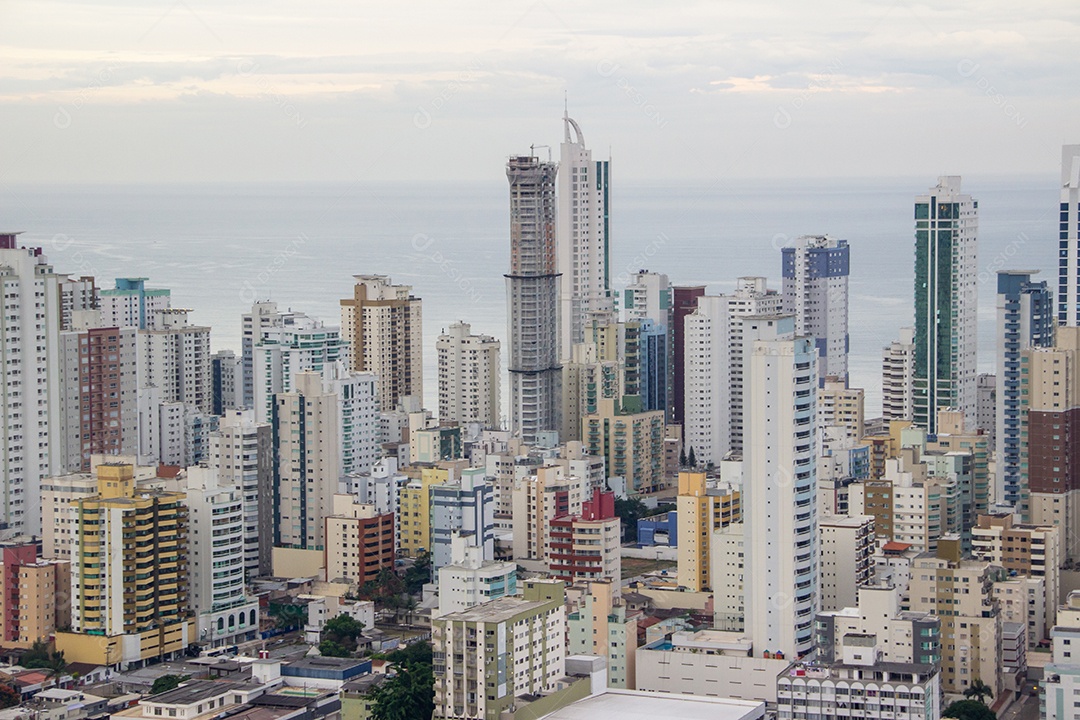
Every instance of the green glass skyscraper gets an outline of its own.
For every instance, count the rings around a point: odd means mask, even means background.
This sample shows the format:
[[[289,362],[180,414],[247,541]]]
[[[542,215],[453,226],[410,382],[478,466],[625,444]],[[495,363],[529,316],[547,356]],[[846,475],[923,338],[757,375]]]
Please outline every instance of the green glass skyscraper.
[[[967,422],[974,423],[976,407],[977,343],[977,202],[961,191],[961,177],[945,176],[926,194],[917,196],[915,202],[915,281],[914,285],[915,349],[913,383],[914,423],[936,434],[937,410],[948,407],[963,411]]]

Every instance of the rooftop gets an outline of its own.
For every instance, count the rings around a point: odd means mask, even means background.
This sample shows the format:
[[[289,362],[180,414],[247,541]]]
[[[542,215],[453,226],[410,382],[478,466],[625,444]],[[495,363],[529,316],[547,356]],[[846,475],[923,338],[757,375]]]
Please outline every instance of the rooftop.
[[[199,680],[187,683],[172,690],[147,697],[143,702],[158,704],[181,705],[188,705],[212,698],[217,697],[236,689],[253,686],[242,683],[225,681]]]
[[[764,717],[765,703],[727,699],[609,689],[604,693],[580,700],[543,717],[542,720],[653,720],[659,716],[667,720],[750,720]]]
[[[507,620],[526,612],[534,611],[549,605],[549,601],[526,601],[516,597],[505,597],[464,610],[441,616],[440,620],[459,622],[499,622]]]

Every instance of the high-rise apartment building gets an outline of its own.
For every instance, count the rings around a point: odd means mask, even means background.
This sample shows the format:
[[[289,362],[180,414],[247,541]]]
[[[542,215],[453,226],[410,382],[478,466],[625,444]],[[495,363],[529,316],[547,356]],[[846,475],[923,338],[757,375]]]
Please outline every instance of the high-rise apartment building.
[[[684,318],[683,377],[684,446],[694,449],[696,460],[702,464],[718,464],[730,452],[740,456],[743,452],[745,356],[753,339],[747,340],[744,334],[744,321],[748,318],[778,314],[781,306],[781,295],[767,288],[765,277],[741,277],[735,292],[730,295],[699,297],[697,309]]]
[[[607,661],[608,688],[634,689],[636,685],[636,657],[638,620],[642,613],[629,611],[619,592],[619,581],[617,577],[614,581],[606,580],[587,582],[577,607],[567,614],[568,638],[567,655],[591,655],[605,657]]]
[[[222,415],[230,408],[245,407],[239,401],[239,394],[242,390],[242,359],[238,358],[232,350],[222,350],[211,355],[211,377],[212,399],[211,412],[216,415]]]
[[[39,559],[36,544],[31,542],[0,543],[0,638],[7,647],[29,648],[36,642],[53,634],[56,629],[70,626],[71,610],[71,588],[70,563],[69,559],[48,561]]]
[[[937,410],[950,407],[960,410],[973,423],[976,415],[977,333],[977,260],[978,202],[961,192],[961,178],[957,176],[942,176],[937,186],[915,199],[915,345],[913,399],[913,422],[932,434],[936,432]]]
[[[338,327],[327,325],[303,314],[289,314],[270,321],[265,314],[256,316],[260,322],[267,321],[272,323],[261,328],[261,335],[255,341],[253,348],[253,406],[259,422],[269,422],[275,393],[293,392],[295,379],[302,372],[321,373],[325,368],[348,358],[349,349]]]
[[[501,406],[500,395],[501,375],[499,358],[500,342],[491,336],[471,334],[471,325],[459,321],[453,324],[437,339],[439,411],[440,421],[463,423],[478,422],[491,429],[498,429]]]
[[[564,138],[560,150],[556,244],[557,268],[559,283],[560,361],[569,360],[573,345],[584,341],[586,325],[594,313],[610,311],[612,307],[609,270],[610,243],[609,206],[609,177],[610,161],[592,161],[592,150],[587,148],[578,123],[564,114]]]
[[[88,470],[91,454],[134,455],[139,452],[139,425],[138,330],[133,327],[101,327],[98,311],[75,311],[70,328],[60,334],[61,360],[61,374],[63,385],[61,425],[65,451],[64,469],[69,471]]]
[[[848,242],[826,235],[814,236],[800,236],[782,250],[783,298],[783,313],[796,315],[796,335],[814,337],[821,357],[820,378],[831,376],[846,384],[848,377],[848,279],[850,267]]]
[[[1080,534],[1073,531],[1080,519],[1080,327],[1058,326],[1053,348],[1030,348],[1021,352],[1021,427],[1020,436],[1021,458],[1021,514],[1025,522],[1040,525],[1054,525],[1062,528],[1065,557],[1071,559],[1080,558]]]
[[[483,560],[494,560],[495,528],[494,513],[495,507],[493,486],[487,482],[486,474],[483,468],[468,468],[460,472],[453,482],[447,482],[431,486],[430,492],[431,506],[430,510],[432,567],[435,571],[452,561],[452,541],[455,533],[460,534],[467,543],[481,548]]]
[[[1057,316],[1058,324],[1071,327],[1080,326],[1080,145],[1063,145],[1062,153],[1059,241],[1058,310]]]
[[[820,428],[837,426],[844,428],[850,437],[858,439],[865,435],[865,406],[863,389],[849,387],[844,381],[831,377],[825,379],[818,395],[818,423]]]
[[[56,647],[71,661],[125,668],[174,657],[196,641],[195,624],[191,614],[189,575],[190,553],[188,527],[189,514],[182,493],[136,489],[133,466],[119,463],[97,466],[98,494],[76,501],[75,543],[72,552],[72,605],[71,632],[56,632]]]
[[[607,475],[624,478],[628,493],[656,492],[665,486],[664,461],[664,411],[620,412],[612,399],[599,400],[597,412],[582,418],[582,439],[586,454],[607,458]]]
[[[914,360],[915,354],[914,327],[900,328],[900,337],[883,348],[882,383],[882,405],[883,419],[887,423],[893,420],[911,421],[914,413]]]
[[[990,687],[995,697],[1001,693],[1000,670],[1003,666],[1001,632],[1002,621],[999,604],[993,593],[994,579],[1004,573],[1000,567],[987,562],[962,559],[961,542],[958,536],[946,536],[939,539],[937,553],[927,553],[917,558],[912,569],[907,606],[913,611],[934,613],[941,619],[940,634],[942,689],[947,693],[962,694],[977,678]]]
[[[819,519],[820,547],[820,566],[821,610],[836,610],[857,605],[858,588],[873,581],[874,567],[872,559],[875,544],[874,517],[864,515],[838,516],[834,515],[821,515]]]
[[[160,390],[160,403],[182,403],[204,413],[211,413],[213,399],[210,374],[210,327],[191,325],[188,315],[191,311],[186,309],[169,308],[155,311],[147,320],[147,326],[138,333],[139,382],[141,387],[151,386]]]
[[[580,581],[609,580],[619,584],[621,580],[621,522],[614,510],[615,494],[595,488],[590,499],[583,501],[581,515],[565,515],[551,520],[548,572],[555,578],[571,583]]]
[[[114,289],[103,289],[99,291],[99,307],[101,311],[101,327],[133,327],[143,330],[148,329],[153,323],[153,318],[157,312],[170,309],[171,305],[171,291],[167,289],[149,289],[144,285],[149,278],[116,278]]]
[[[756,658],[767,652],[782,652],[785,658],[797,658],[813,651],[813,619],[820,607],[815,463],[817,451],[816,406],[818,352],[811,337],[792,337],[795,322],[791,316],[746,318],[744,330],[748,337],[758,337],[748,349],[745,388],[746,438],[743,493],[746,577],[754,580],[746,583],[745,624]]]
[[[295,391],[275,395],[271,421],[275,462],[273,486],[274,525],[273,546],[309,550],[323,550],[325,545],[323,519],[332,513],[332,502],[341,472],[341,420],[338,394],[324,388],[320,374],[304,372],[295,377]]]
[[[306,315],[289,310],[284,312],[278,310],[276,303],[269,301],[260,301],[253,303],[251,311],[243,314],[241,319],[242,327],[241,352],[238,386],[238,406],[250,408],[255,406],[254,348],[262,342],[265,331],[275,327],[283,328],[303,323],[310,320]]]
[[[246,580],[271,573],[271,551],[274,523],[273,486],[274,473],[273,434],[270,423],[256,423],[254,409],[228,409],[221,418],[217,431],[209,436],[209,449],[206,464],[217,471],[220,482],[240,489],[243,497],[244,532],[244,566]]]
[[[673,383],[672,388],[673,422],[678,425],[683,425],[685,416],[685,318],[696,310],[699,298],[705,295],[706,285],[672,287],[672,350],[673,366],[672,371]]]
[[[678,477],[677,513],[678,559],[677,571],[679,584],[694,592],[713,589],[711,553],[713,533],[740,521],[742,517],[741,492],[729,484],[708,481],[705,473],[695,472],[679,472]]]
[[[1021,352],[1030,347],[1049,347],[1053,345],[1055,326],[1051,291],[1045,281],[1036,282],[1032,279],[1033,271],[997,271],[997,284],[996,461],[996,474],[994,502],[1015,507],[1021,502]]]
[[[356,372],[372,372],[379,378],[379,397],[384,407],[394,407],[401,396],[423,397],[423,356],[422,301],[411,294],[412,286],[392,284],[389,277],[381,275],[356,275],[352,298],[341,299],[341,334],[350,347],[351,369]]]
[[[228,480],[224,483],[217,469],[194,466],[187,468],[184,501],[188,509],[189,540],[188,545],[188,564],[191,607],[197,618],[198,635],[201,643],[213,647],[231,645],[256,639],[259,630],[258,613],[259,599],[247,595],[245,581],[245,500],[243,488]]]
[[[395,559],[395,517],[389,513],[378,513],[373,505],[357,502],[355,497],[342,494],[334,494],[332,514],[325,518],[325,535],[327,539],[325,554],[326,579],[331,582],[345,582],[357,585],[376,580],[383,569],[393,570]]]
[[[0,353],[5,404],[0,441],[0,526],[7,534],[40,534],[40,481],[62,471],[63,443],[58,441],[61,399],[59,338],[61,315],[59,286],[62,276],[56,275],[39,248],[21,248],[17,246],[17,233],[0,233],[0,315],[2,322]]]
[[[557,165],[531,156],[515,156],[508,161],[507,174],[510,190],[510,225],[511,265],[507,274],[510,393],[510,431],[528,444],[534,443],[541,432],[560,430],[561,368],[559,362],[559,278],[556,254],[556,210],[555,187]]]
[[[563,582],[534,580],[526,582],[521,597],[504,597],[458,612],[451,613],[432,619],[433,668],[435,679],[435,718],[479,720],[495,720],[521,695],[547,694],[555,690],[565,673],[566,645],[566,617],[564,603],[564,587]]]

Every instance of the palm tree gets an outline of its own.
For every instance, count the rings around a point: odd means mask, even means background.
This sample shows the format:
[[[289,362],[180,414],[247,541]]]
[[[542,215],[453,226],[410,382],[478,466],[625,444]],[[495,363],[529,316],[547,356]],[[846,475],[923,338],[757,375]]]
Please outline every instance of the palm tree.
[[[984,683],[980,678],[974,678],[970,686],[964,690],[963,694],[965,698],[970,699],[974,698],[979,702],[985,704],[985,698],[993,699],[994,695],[992,688]]]

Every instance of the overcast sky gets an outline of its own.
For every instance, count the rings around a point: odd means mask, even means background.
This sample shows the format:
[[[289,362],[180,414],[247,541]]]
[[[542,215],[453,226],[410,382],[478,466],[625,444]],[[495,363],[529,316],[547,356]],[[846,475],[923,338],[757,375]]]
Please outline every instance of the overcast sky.
[[[639,181],[744,177],[790,177],[1040,173],[1056,176],[1062,142],[1080,142],[1080,3],[1073,1],[887,2],[649,2],[473,1],[399,2],[240,0],[140,0],[92,1],[0,0],[0,183],[237,180],[472,180],[501,175],[506,156],[560,141],[564,92],[591,148],[616,160],[619,178]]]

